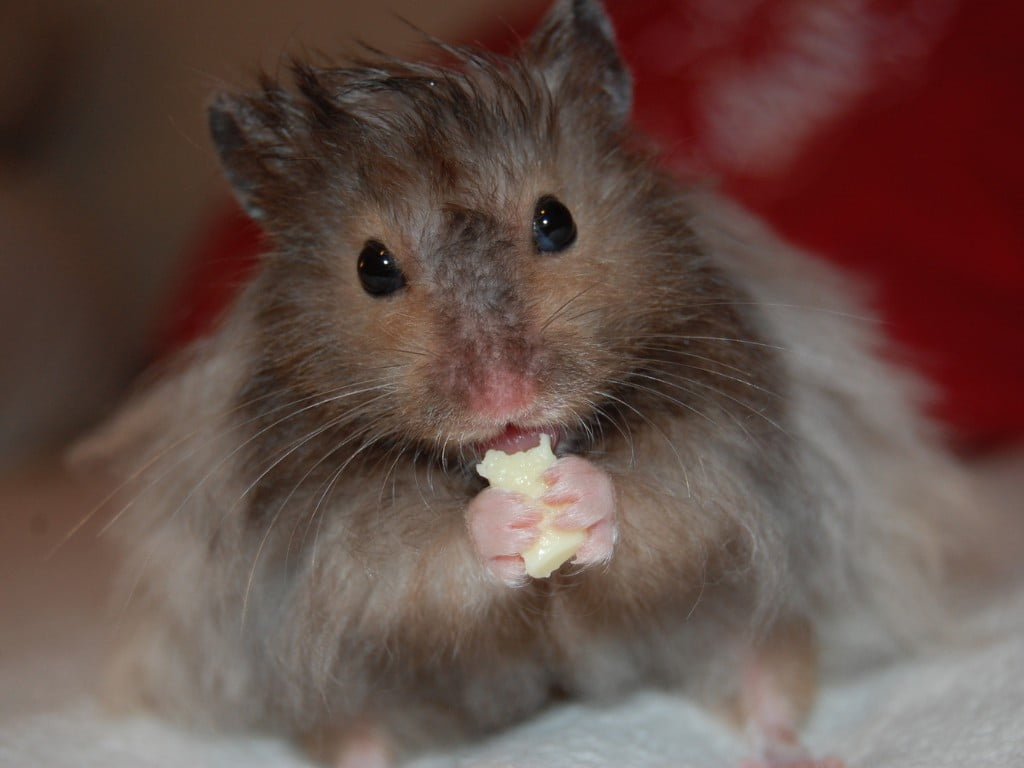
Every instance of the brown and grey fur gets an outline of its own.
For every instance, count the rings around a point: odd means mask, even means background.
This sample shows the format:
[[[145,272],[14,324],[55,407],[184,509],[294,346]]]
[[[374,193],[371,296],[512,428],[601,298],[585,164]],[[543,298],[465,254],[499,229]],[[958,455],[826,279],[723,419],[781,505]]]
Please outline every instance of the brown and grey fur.
[[[918,384],[882,360],[879,331],[842,279],[711,195],[681,189],[663,174],[628,122],[631,84],[597,3],[561,0],[516,59],[446,48],[453,68],[389,61],[340,68],[294,65],[295,91],[268,79],[254,95],[219,95],[210,107],[214,140],[241,202],[265,227],[274,246],[218,331],[184,356],[93,443],[92,452],[117,455],[129,478],[128,503],[115,524],[127,553],[128,617],[118,664],[118,694],[183,720],[304,735],[343,732],[350,723],[383,722],[401,743],[416,743],[418,733],[467,738],[510,724],[567,695],[608,698],[643,685],[671,686],[724,708],[737,698],[742,660],[777,627],[808,625],[825,634],[836,618],[854,615],[901,637],[922,617],[940,553],[938,533],[962,497],[955,470],[916,411]],[[527,371],[537,387],[540,421],[566,431],[560,451],[578,453],[612,476],[618,507],[619,540],[609,564],[510,588],[489,578],[471,544],[464,509],[482,486],[471,470],[475,444],[493,432],[466,404],[494,366]],[[530,229],[535,201],[547,193],[566,203],[578,225],[578,241],[562,254],[537,254]],[[407,276],[408,287],[390,297],[368,297],[357,280],[356,257],[370,237],[388,245]]]

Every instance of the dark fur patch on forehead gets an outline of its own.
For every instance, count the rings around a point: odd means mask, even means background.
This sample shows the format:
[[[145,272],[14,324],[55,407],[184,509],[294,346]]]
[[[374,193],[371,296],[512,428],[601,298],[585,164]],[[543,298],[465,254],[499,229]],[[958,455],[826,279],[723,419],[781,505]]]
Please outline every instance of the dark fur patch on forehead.
[[[411,127],[451,132],[465,141],[500,129],[503,136],[526,136],[535,135],[539,116],[541,125],[547,122],[544,118],[553,114],[552,98],[543,79],[520,58],[510,59],[473,50],[444,46],[442,50],[453,59],[456,67],[425,63],[414,63],[385,58],[378,62],[356,61],[352,67],[319,68],[297,63],[294,69],[302,92],[308,97],[330,95],[332,99],[323,105],[326,109],[341,106],[353,117],[369,126],[383,128],[397,135],[404,135]],[[317,94],[316,85],[325,90]]]
[[[629,78],[616,52],[609,25],[598,7],[584,2],[560,2],[542,28],[511,58],[436,42],[442,63],[407,63],[370,50],[375,59],[355,59],[339,65],[294,60],[290,66],[291,84],[264,75],[256,94],[218,94],[210,104],[210,129],[226,172],[244,209],[274,232],[293,229],[302,209],[332,200],[342,205],[318,211],[320,219],[369,196],[385,207],[404,196],[433,195],[438,190],[507,206],[501,191],[522,180],[524,171],[563,156],[565,136],[591,146],[597,159],[615,150],[603,139],[621,139],[630,102]]]
[[[308,121],[312,129],[356,130],[363,148],[375,156],[405,163],[409,155],[419,162],[433,160],[442,179],[454,176],[459,170],[472,172],[472,165],[483,159],[495,159],[500,148],[515,146],[532,155],[544,150],[545,142],[554,138],[555,102],[543,79],[521,59],[509,59],[460,48],[443,47],[458,68],[385,59],[377,62],[357,61],[350,66],[321,68],[297,61],[292,67],[299,90],[308,102]]]

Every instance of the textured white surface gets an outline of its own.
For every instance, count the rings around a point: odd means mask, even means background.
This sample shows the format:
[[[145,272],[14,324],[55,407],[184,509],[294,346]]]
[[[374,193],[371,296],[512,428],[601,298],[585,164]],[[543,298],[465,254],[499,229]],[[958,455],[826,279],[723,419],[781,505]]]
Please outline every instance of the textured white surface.
[[[147,717],[115,719],[102,712],[92,692],[98,681],[104,638],[117,629],[98,620],[110,567],[91,525],[47,560],[46,554],[98,491],[74,487],[54,473],[38,473],[0,486],[0,766],[7,768],[159,768],[308,767],[303,755],[275,740],[201,735],[184,732]],[[851,768],[1016,768],[1024,765],[1024,586],[1011,589],[971,615],[965,626],[968,640],[825,689],[805,737],[816,753],[842,756]],[[643,693],[610,708],[568,705],[489,741],[449,755],[420,758],[414,768],[707,768],[735,765],[748,754],[742,741],[717,721],[685,701],[667,694]],[[1021,501],[1019,464],[1003,478],[1013,503]]]

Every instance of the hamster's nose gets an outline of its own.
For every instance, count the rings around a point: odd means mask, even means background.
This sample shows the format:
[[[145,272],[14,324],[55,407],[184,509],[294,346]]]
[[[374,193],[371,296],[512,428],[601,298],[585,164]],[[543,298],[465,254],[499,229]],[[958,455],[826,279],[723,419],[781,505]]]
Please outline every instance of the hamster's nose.
[[[467,385],[468,407],[475,416],[498,422],[515,422],[515,417],[531,409],[535,402],[537,391],[536,384],[531,376],[522,372],[495,367],[487,370],[477,379]]]

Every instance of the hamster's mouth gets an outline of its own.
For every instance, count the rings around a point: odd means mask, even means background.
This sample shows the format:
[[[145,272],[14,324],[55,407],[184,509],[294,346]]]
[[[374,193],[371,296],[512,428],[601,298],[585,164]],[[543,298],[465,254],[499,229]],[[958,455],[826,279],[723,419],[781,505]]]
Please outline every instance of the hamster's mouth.
[[[551,437],[551,450],[555,450],[562,436],[560,429],[553,427],[542,428],[524,427],[513,424],[508,424],[503,431],[489,439],[480,442],[475,446],[481,458],[489,450],[498,450],[510,454],[528,450],[539,445],[541,434],[547,434]]]

